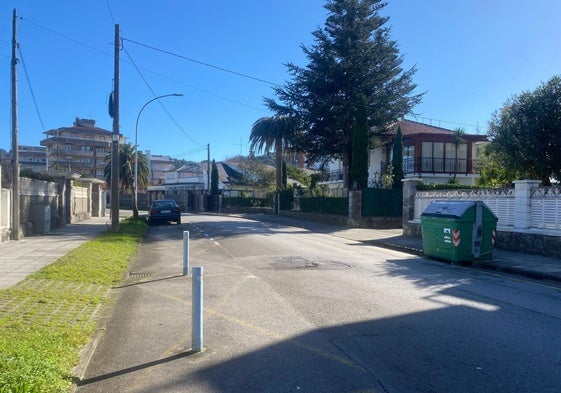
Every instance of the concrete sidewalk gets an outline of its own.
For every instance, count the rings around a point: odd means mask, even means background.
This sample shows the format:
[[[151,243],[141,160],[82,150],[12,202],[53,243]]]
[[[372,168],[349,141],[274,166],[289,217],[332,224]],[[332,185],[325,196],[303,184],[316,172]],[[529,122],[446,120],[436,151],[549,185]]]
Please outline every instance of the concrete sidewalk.
[[[107,230],[112,226],[110,216],[105,217],[94,217],[75,224],[68,224],[61,228],[54,229],[49,234],[25,237],[17,241],[12,240],[0,243],[0,289],[5,289],[21,281],[28,275],[54,262],[61,257],[90,239]],[[131,211],[120,211],[120,220],[131,215]]]

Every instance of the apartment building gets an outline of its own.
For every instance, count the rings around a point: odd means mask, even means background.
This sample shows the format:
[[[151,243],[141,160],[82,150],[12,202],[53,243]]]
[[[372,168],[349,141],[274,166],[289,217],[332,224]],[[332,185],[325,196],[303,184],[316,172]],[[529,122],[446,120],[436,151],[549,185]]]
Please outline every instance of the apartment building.
[[[63,127],[46,131],[47,138],[40,141],[41,146],[46,146],[46,167],[48,172],[52,173],[56,172],[77,173],[84,177],[104,179],[104,169],[106,164],[104,160],[107,154],[111,154],[111,146],[113,135],[112,131],[106,130],[95,126],[95,120],[91,119],[84,119],[76,118],[71,127]],[[119,143],[124,143],[124,138],[121,134]]]
[[[39,173],[46,172],[46,147],[35,146],[19,145],[18,148],[18,155],[20,166],[20,170],[29,169],[34,172]]]
[[[150,150],[147,150],[146,153],[147,160],[149,164],[149,173],[150,185],[153,186],[160,185],[165,183],[166,176],[166,172],[170,171],[174,169],[174,164],[170,156],[162,155],[152,155]]]

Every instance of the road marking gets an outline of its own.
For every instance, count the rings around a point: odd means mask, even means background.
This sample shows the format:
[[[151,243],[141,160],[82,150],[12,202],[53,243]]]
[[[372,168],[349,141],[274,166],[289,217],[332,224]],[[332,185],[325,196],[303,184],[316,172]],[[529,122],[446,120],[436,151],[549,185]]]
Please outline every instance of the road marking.
[[[209,308],[205,308],[205,313],[228,321],[236,324],[249,330],[252,330],[258,332],[264,336],[279,341],[286,341],[301,349],[305,350],[321,357],[334,361],[352,368],[366,373],[367,371],[359,365],[345,358],[325,352],[313,346],[305,344],[296,339],[259,326],[232,316],[221,313],[216,310]]]
[[[331,360],[354,369],[367,373],[367,370],[354,362],[343,357],[328,353],[316,347],[302,343],[298,340],[285,335],[238,318],[233,316],[222,313],[212,308],[204,308],[204,313],[233,323],[248,330],[256,332],[271,339],[279,341],[287,341],[299,348],[319,356],[326,359]],[[191,302],[163,292],[146,287],[141,287],[143,289],[165,298],[187,305],[191,304]]]

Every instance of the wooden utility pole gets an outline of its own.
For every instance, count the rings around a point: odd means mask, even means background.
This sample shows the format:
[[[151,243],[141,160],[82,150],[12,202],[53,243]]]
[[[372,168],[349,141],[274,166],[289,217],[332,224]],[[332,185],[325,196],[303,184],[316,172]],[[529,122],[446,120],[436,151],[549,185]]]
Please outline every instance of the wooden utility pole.
[[[119,227],[119,110],[119,63],[120,41],[120,32],[119,25],[115,24],[115,31],[114,54],[114,79],[113,102],[113,137],[112,144],[111,167],[111,214],[112,230],[117,231]]]
[[[210,188],[211,172],[210,153],[210,144],[207,144],[207,192],[210,196]]]
[[[20,240],[20,203],[19,180],[19,156],[18,133],[18,118],[17,103],[18,99],[17,90],[17,75],[16,71],[17,61],[17,51],[18,45],[16,37],[17,35],[17,13],[15,8],[13,14],[12,41],[11,79],[11,120],[12,142],[12,170],[13,168],[12,180],[12,240]]]

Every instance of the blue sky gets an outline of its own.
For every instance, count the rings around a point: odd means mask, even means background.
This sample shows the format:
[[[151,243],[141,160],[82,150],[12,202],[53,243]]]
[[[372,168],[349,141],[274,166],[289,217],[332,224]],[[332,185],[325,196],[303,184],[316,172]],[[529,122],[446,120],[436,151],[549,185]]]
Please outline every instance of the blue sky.
[[[312,43],[312,32],[325,24],[324,0],[141,0],[133,2],[126,0],[3,0],[0,6],[0,70],[0,148],[9,150],[11,146],[10,117],[10,69],[12,12],[14,8],[22,19],[18,21],[18,37],[22,58],[18,67],[19,93],[19,144],[38,146],[45,130],[72,125],[75,117],[96,119],[96,126],[112,130],[112,120],[107,113],[107,101],[113,85],[113,44],[115,23],[119,23],[124,40],[121,55],[121,132],[134,144],[136,118],[142,106],[156,95],[182,93],[184,97],[168,97],[149,104],[143,111],[138,124],[139,149],[191,160],[206,160],[206,145],[210,144],[211,159],[223,160],[241,153],[248,154],[248,139],[253,121],[270,114],[263,104],[263,97],[272,97],[271,83],[282,84],[289,78],[284,63],[307,64],[300,45]],[[416,120],[453,129],[460,126],[470,133],[485,133],[492,113],[514,94],[534,89],[561,71],[559,20],[561,13],[561,0],[523,0],[390,0],[382,13],[389,16],[393,39],[398,41],[406,69],[415,64],[419,70],[414,78],[419,91],[426,91],[423,102],[415,110]],[[262,80],[244,77],[203,65],[199,61]]]

